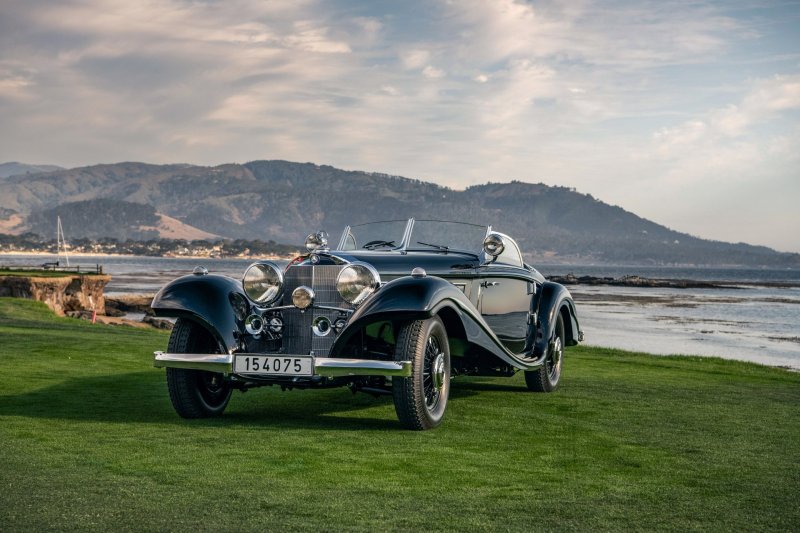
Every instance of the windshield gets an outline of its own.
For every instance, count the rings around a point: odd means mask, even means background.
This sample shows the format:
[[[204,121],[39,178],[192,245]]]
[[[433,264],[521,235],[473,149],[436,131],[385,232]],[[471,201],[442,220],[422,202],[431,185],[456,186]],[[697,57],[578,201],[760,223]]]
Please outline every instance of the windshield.
[[[390,250],[402,248],[413,250],[456,250],[479,254],[487,231],[487,226],[457,222],[430,220],[415,220],[408,242],[404,242],[409,221],[403,220],[392,220],[356,225],[346,228],[339,245],[339,250]]]
[[[416,220],[406,249],[451,249],[479,253],[482,247],[487,230],[486,226],[457,222],[430,220]]]
[[[402,245],[402,242],[408,222],[407,220],[394,220],[369,223],[351,226],[346,229],[341,241],[339,249],[344,250],[356,250],[360,249],[375,250],[388,250],[398,248]]]

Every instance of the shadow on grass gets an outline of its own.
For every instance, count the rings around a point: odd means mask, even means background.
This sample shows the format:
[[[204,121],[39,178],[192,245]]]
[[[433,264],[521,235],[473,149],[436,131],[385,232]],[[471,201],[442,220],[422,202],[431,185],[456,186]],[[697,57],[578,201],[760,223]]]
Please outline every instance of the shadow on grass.
[[[196,420],[184,420],[175,413],[171,406],[163,374],[148,371],[131,373],[73,378],[50,386],[16,395],[0,396],[0,416],[10,416],[95,422],[151,424],[207,427],[254,426],[286,428],[356,430],[394,430],[402,428],[396,418],[390,396],[374,397],[361,393],[353,395],[346,389],[300,390],[281,392],[275,386],[252,390],[243,395],[235,390],[226,414],[219,418]],[[451,398],[458,399],[474,395],[479,391],[506,390],[518,392],[525,389],[458,380],[451,389]],[[350,416],[353,412],[380,407],[386,417]]]
[[[457,378],[452,383],[451,392],[451,397],[460,397],[471,396],[479,392],[492,392],[526,393],[531,392],[524,386],[509,384],[500,384],[492,382],[482,381],[477,380],[486,378]]]

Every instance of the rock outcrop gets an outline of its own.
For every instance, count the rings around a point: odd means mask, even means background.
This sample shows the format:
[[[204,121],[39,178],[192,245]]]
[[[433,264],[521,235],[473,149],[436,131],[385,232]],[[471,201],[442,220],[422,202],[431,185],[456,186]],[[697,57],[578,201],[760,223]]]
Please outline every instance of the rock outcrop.
[[[630,287],[661,288],[679,288],[683,289],[708,288],[723,288],[728,289],[737,288],[733,282],[704,281],[673,279],[657,279],[645,278],[634,275],[627,275],[619,278],[607,277],[583,276],[578,277],[571,273],[563,276],[557,275],[547,277],[548,280],[564,285],[600,285]]]
[[[43,302],[57,314],[63,317],[67,312],[85,310],[105,314],[105,305],[104,288],[110,280],[112,276],[104,275],[68,275],[56,277],[16,276],[0,276],[0,296],[34,299]]]
[[[106,297],[106,314],[110,316],[122,316],[128,313],[142,313],[152,317],[154,313],[150,306],[153,299],[153,295],[141,295],[136,294],[132,295],[123,295]]]

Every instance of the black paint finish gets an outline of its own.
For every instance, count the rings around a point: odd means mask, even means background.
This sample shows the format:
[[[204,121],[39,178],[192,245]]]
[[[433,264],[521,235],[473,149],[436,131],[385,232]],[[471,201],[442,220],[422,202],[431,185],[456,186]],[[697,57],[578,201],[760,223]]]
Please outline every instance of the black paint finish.
[[[566,288],[559,284],[548,282],[534,268],[480,263],[481,259],[471,254],[436,252],[390,252],[372,251],[340,252],[335,251],[310,254],[298,258],[298,264],[340,264],[355,262],[370,263],[379,273],[385,284],[356,309],[331,349],[330,356],[351,357],[346,349],[348,343],[368,325],[382,321],[394,322],[427,318],[444,313],[455,320],[467,343],[493,355],[506,364],[518,369],[531,370],[542,364],[555,328],[557,312],[564,314],[566,345],[578,344],[580,331],[573,300]],[[217,275],[190,275],[175,280],[164,287],[153,300],[152,306],[158,316],[187,317],[200,323],[213,333],[222,351],[228,353],[239,349],[244,334],[242,300],[249,314],[251,307],[243,292],[240,281]],[[424,268],[427,277],[413,277],[408,274],[416,267]]]
[[[222,353],[230,353],[238,348],[238,339],[244,327],[243,321],[236,316],[235,307],[243,301],[249,313],[249,304],[242,288],[241,282],[228,277],[216,275],[187,275],[172,281],[162,288],[156,295],[151,305],[157,316],[185,317],[198,322],[207,328],[215,337]]]

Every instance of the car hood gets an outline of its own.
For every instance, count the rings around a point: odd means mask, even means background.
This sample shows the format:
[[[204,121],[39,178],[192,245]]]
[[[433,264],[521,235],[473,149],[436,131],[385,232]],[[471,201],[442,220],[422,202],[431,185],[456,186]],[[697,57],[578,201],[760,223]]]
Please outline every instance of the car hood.
[[[476,257],[466,254],[452,252],[448,253],[424,252],[410,251],[405,253],[389,251],[334,251],[330,254],[351,262],[357,261],[371,264],[382,276],[400,276],[409,275],[414,268],[419,267],[423,268],[427,274],[440,276],[447,275],[465,274],[474,270],[480,265]]]

